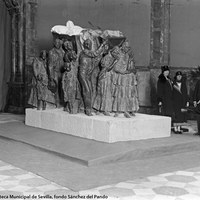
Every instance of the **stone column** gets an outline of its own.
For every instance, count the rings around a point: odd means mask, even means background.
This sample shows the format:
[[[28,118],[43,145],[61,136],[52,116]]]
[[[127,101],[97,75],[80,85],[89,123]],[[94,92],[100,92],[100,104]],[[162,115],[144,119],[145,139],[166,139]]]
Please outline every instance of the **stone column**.
[[[13,82],[14,82],[15,78],[16,70],[16,64],[17,60],[16,56],[17,58],[16,53],[16,27],[15,29],[16,25],[16,14],[17,13],[13,12],[11,14],[11,31],[12,29],[11,34],[11,45],[12,53],[11,58],[12,56],[12,60],[11,65],[12,63],[11,72],[11,76],[10,81]]]
[[[18,18],[17,23],[17,29],[18,47],[18,59],[16,73],[15,82],[22,84],[23,84],[24,80],[23,81],[24,77],[23,75],[24,67],[24,36],[23,38],[24,30],[24,26],[23,28],[24,23],[24,19],[23,14],[24,16],[23,7],[23,1],[21,0],[17,2],[19,2],[19,7],[17,13],[18,16],[16,17]]]
[[[25,82],[25,107],[29,107],[28,102],[27,104],[29,98],[31,89],[32,87],[32,83],[33,71],[32,67],[33,59],[37,56],[38,56],[37,37],[36,28],[37,4],[38,4],[37,0],[27,0],[25,6],[25,30],[26,33],[25,38]]]
[[[169,65],[170,61],[170,0],[161,0],[161,10],[162,14],[161,23],[161,40],[160,38],[161,44],[160,48],[161,50],[161,57],[160,61],[162,65]]]
[[[8,112],[23,113],[24,111],[24,57],[24,15],[24,0],[4,0],[6,6],[11,16],[11,28],[12,34],[11,38],[12,50],[12,57],[11,76],[10,81],[8,84],[9,86],[6,109]]]
[[[18,8],[19,8],[18,2],[13,2],[15,3],[14,5],[12,0],[4,0],[6,6],[9,13],[11,17],[11,50],[12,48],[11,57],[11,61],[12,59],[11,66],[11,74],[10,81],[13,82],[15,81],[16,72],[17,62],[18,58],[17,60],[17,33],[18,31],[16,27],[18,26],[17,19]]]
[[[170,57],[169,56],[169,51],[170,31],[170,0],[152,0],[151,3],[151,41],[150,45],[151,49],[150,64],[151,68],[158,67],[160,67],[160,65],[168,65]]]
[[[150,58],[150,71],[151,97],[151,101],[153,106],[157,106],[156,94],[157,88],[156,88],[158,77],[161,72],[160,66],[164,65],[168,65],[170,60],[170,7],[170,0],[151,0],[151,34],[150,49],[151,53]]]

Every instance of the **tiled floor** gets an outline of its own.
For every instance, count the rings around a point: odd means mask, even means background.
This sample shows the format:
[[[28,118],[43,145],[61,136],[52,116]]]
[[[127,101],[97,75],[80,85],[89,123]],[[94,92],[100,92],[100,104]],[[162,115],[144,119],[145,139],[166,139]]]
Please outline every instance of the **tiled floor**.
[[[3,199],[99,199],[138,200],[200,200],[200,166],[196,168],[190,169],[183,171],[179,171],[148,177],[144,179],[130,180],[111,185],[108,185],[84,191],[74,192],[67,188],[45,179],[35,174],[26,171],[4,162],[0,160],[0,200]],[[23,116],[13,118],[10,114],[5,114],[0,116],[0,123],[6,123],[16,121],[22,121],[24,120]],[[196,130],[196,123],[192,125],[192,121],[186,126],[189,130],[189,133],[193,134]]]
[[[0,160],[0,199],[60,199],[114,199],[127,200],[131,199],[136,200],[200,200],[200,167],[186,170],[187,171],[179,171],[148,177],[144,179],[130,180],[112,185],[103,186],[89,190],[74,192],[70,190],[55,183],[49,181],[35,174],[28,172],[4,162]]]

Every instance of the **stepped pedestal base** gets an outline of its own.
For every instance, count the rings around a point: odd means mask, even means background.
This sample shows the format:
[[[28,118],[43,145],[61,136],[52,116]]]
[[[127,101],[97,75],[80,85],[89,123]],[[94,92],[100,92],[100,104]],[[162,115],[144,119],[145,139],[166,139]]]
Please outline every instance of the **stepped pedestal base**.
[[[87,116],[83,114],[70,114],[65,112],[61,109],[56,109],[41,111],[34,109],[26,109],[26,117],[25,121],[26,125],[54,131],[72,135],[104,142],[111,143],[121,141],[128,141],[155,138],[169,137],[171,132],[171,118],[167,117],[151,115],[141,114],[137,113],[135,117],[130,118],[126,118],[122,117],[116,118],[109,116],[98,116],[100,115],[92,116]]]

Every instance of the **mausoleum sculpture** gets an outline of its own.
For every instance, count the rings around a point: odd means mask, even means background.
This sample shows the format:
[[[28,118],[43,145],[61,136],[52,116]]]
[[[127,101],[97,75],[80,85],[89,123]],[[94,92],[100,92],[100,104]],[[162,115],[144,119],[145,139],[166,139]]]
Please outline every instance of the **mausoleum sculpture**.
[[[64,111],[74,114],[82,112],[89,116],[102,113],[102,115],[118,117],[121,112],[126,118],[130,118],[135,115],[139,108],[137,84],[137,76],[133,53],[128,41],[124,35],[119,31],[105,30],[93,30],[76,26],[69,20],[65,26],[59,25],[55,26],[51,29],[54,39],[54,47],[49,51],[48,58],[48,62],[44,61],[46,58],[40,57],[38,61],[36,57],[33,63],[34,75],[37,87],[36,94],[37,92],[37,107],[39,110],[41,101],[43,102],[43,109],[45,109],[46,95],[46,91],[50,91],[53,95],[54,100],[50,102],[55,104],[57,108],[62,107]],[[36,68],[42,70],[44,75],[43,82],[41,82],[40,77],[38,77]],[[56,88],[54,94],[49,88],[50,83],[55,83]],[[29,97],[31,99],[33,95]]]

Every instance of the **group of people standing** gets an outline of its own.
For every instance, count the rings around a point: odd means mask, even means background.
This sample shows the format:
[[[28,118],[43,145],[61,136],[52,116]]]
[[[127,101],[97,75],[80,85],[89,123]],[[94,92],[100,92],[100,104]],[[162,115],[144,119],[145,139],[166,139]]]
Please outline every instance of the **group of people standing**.
[[[174,80],[172,80],[169,76],[170,71],[168,66],[162,66],[161,68],[162,72],[159,76],[158,78],[157,87],[157,96],[158,104],[161,114],[168,116],[172,118],[172,124],[174,127],[174,132],[179,134],[183,133],[182,132],[180,124],[186,121],[184,110],[187,106],[189,106],[188,98],[188,94],[186,85],[186,81],[183,79],[183,75],[181,71],[177,71],[175,75]]]
[[[169,73],[170,75],[170,70],[168,66],[162,66],[161,69],[161,73],[158,78],[157,85],[157,99],[158,103],[159,111],[162,115],[171,117],[172,119],[172,125],[174,133],[178,134],[182,134],[183,130],[180,124],[187,121],[186,114],[188,110],[189,104],[189,100],[187,87],[186,82],[186,78],[184,78],[182,73],[181,71],[177,71],[173,80],[170,78]],[[196,112],[197,105],[200,103],[200,82],[197,82],[194,93],[193,98],[193,103],[194,107],[193,111]],[[198,133],[195,135],[199,135],[200,131],[200,118],[198,114],[197,115],[198,129]]]

